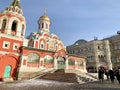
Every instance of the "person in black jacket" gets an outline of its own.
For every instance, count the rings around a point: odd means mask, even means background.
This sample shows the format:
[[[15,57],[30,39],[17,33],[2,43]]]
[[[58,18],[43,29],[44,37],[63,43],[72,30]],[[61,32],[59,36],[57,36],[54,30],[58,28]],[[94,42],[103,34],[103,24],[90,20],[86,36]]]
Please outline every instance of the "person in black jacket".
[[[114,73],[114,72],[111,68],[108,72],[109,75],[111,80],[111,83],[114,83],[114,78],[115,80]]]
[[[98,71],[98,77],[101,83],[102,81],[103,83],[104,77],[104,70],[101,66]]]
[[[116,69],[118,70],[115,70],[115,75],[120,85],[120,69]]]

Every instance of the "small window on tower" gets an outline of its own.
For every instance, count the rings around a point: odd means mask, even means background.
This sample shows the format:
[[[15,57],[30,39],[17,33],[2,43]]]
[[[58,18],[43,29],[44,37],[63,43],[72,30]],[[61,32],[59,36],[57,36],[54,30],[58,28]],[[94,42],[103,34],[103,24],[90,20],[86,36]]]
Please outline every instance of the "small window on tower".
[[[44,41],[41,41],[40,44],[40,49],[44,49],[45,48],[45,44]]]
[[[14,50],[20,49],[19,48],[19,44],[15,43],[14,42],[13,49]]]
[[[9,49],[10,47],[10,42],[6,41],[4,41],[3,44],[3,48]]]
[[[42,23],[42,28],[44,28],[44,23]]]
[[[13,21],[12,24],[11,30],[15,32],[17,31],[17,21]]]

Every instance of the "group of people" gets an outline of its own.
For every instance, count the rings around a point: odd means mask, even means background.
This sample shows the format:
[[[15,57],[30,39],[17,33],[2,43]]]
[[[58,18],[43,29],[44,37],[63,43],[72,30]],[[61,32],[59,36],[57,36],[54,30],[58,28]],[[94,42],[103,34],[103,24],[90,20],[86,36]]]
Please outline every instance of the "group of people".
[[[105,74],[107,79],[107,80],[111,80],[111,83],[114,83],[114,79],[117,79],[120,85],[120,69],[115,69],[111,70],[113,69],[107,70],[106,70],[102,67],[100,67],[98,71],[98,77],[101,83],[102,81],[103,83],[104,77]]]

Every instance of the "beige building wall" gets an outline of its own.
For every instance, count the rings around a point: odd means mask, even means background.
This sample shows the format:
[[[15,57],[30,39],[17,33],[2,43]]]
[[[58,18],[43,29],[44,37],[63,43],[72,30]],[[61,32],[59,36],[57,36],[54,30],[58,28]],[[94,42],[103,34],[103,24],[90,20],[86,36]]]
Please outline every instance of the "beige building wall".
[[[83,43],[78,44],[80,43],[79,42],[74,44],[75,45],[67,46],[67,50],[68,54],[78,55],[86,58],[87,59],[86,63],[86,67],[88,72],[97,72],[98,68],[101,66],[105,68],[105,69],[109,69],[112,68],[111,57],[110,49],[109,45],[109,41],[107,40],[95,40],[87,42]],[[81,42],[80,39],[79,41]]]
[[[105,40],[109,40],[110,46],[111,57],[111,61],[113,65],[113,68],[117,68],[115,67],[120,68],[120,34],[118,33],[119,34],[106,38],[105,39]]]

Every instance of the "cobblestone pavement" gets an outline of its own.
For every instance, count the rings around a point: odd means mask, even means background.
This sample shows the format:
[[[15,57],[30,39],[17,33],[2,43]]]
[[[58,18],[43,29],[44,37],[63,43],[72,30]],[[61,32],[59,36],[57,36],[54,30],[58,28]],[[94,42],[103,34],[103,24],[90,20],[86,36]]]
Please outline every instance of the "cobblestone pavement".
[[[81,84],[69,83],[60,82],[45,80],[37,79],[33,79],[31,80],[20,81],[9,83],[0,83],[0,90],[120,90],[120,83],[119,85],[117,81],[116,81],[113,83],[112,83],[109,81],[105,81],[102,83],[99,82],[99,81],[88,83]]]
[[[109,82],[111,81],[106,81],[105,79],[105,81],[101,83],[102,82],[96,81],[97,82],[86,83],[78,85],[73,85],[72,88],[73,86],[73,90],[120,90],[120,85],[117,81],[116,79],[114,83]]]

